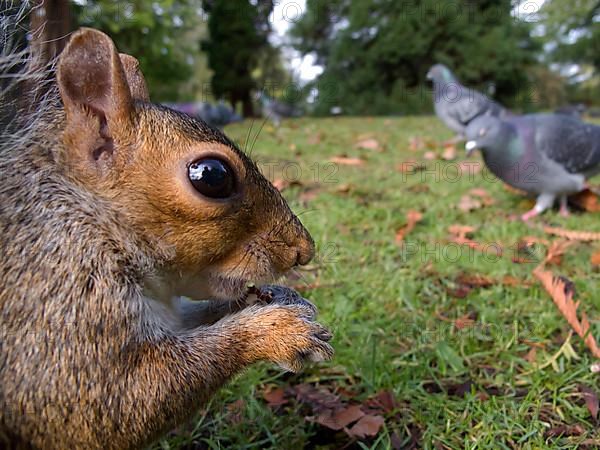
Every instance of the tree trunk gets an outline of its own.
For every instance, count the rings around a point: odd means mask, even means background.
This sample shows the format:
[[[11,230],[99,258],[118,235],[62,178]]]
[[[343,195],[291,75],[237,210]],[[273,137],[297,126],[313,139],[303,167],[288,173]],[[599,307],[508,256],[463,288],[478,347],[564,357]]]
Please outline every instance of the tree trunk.
[[[71,20],[70,5],[68,0],[35,0],[30,16],[30,27],[32,35],[32,39],[31,44],[33,53],[40,57],[40,64],[46,64],[53,59],[58,56],[67,43],[69,35],[71,31]]]

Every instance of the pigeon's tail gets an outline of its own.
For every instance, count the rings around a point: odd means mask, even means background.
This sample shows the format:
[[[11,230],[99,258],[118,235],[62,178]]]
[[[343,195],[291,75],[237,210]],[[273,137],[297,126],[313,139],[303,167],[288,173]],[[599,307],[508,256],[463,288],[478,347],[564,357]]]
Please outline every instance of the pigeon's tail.
[[[31,47],[27,45],[28,16],[31,12],[30,2],[18,2],[16,7],[11,1],[9,5],[0,7],[0,153],[12,148],[22,148],[35,139],[38,132],[56,116],[56,107],[59,102],[58,90],[54,78],[54,61],[47,63],[31,54]]]

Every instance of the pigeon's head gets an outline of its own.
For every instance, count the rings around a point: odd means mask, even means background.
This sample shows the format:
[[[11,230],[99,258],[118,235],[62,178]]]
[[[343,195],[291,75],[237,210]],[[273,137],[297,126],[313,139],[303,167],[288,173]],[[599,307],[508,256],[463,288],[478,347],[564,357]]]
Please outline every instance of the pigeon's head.
[[[477,149],[486,152],[494,151],[501,147],[497,144],[505,142],[505,138],[510,132],[510,125],[496,117],[489,115],[484,115],[476,118],[470,122],[465,131],[466,141],[465,147],[468,157]]]
[[[433,82],[444,83],[448,83],[456,80],[455,79],[452,73],[448,67],[442,64],[436,64],[431,67],[426,76],[428,80]]]

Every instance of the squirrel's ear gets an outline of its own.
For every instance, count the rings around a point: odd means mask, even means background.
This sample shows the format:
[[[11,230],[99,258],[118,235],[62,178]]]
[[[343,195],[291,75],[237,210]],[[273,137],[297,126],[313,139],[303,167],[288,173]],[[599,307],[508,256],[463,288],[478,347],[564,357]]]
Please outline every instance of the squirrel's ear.
[[[149,95],[145,79],[139,66],[139,61],[132,56],[124,53],[120,53],[119,56],[124,69],[128,84],[129,85],[132,97],[137,100],[150,101]]]
[[[131,124],[134,107],[133,100],[121,60],[112,40],[105,34],[99,31],[87,28],[83,28],[73,34],[69,42],[61,54],[58,65],[57,80],[66,115],[65,142],[71,154],[75,150],[75,156],[82,162],[108,162],[113,160],[114,140],[123,141],[131,131]]]

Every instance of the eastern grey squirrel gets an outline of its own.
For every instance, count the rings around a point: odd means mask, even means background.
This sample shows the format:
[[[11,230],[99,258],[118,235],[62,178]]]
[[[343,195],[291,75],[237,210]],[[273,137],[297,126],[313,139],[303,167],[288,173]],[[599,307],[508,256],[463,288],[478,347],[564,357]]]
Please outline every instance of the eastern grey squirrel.
[[[32,114],[15,115],[16,127],[3,126],[0,148],[0,312],[0,446],[17,448],[124,449],[144,447],[192,415],[223,383],[255,361],[268,360],[295,372],[306,360],[318,361],[332,358],[331,333],[314,321],[316,308],[290,289],[277,287],[260,288],[269,299],[249,306],[244,302],[249,282],[266,283],[295,266],[308,263],[315,253],[312,238],[271,183],[261,175],[255,164],[222,133],[178,112],[150,103],[145,82],[135,58],[119,54],[109,36],[90,28],[76,31],[57,62],[55,82]],[[209,300],[198,302],[180,300],[180,296]]]

